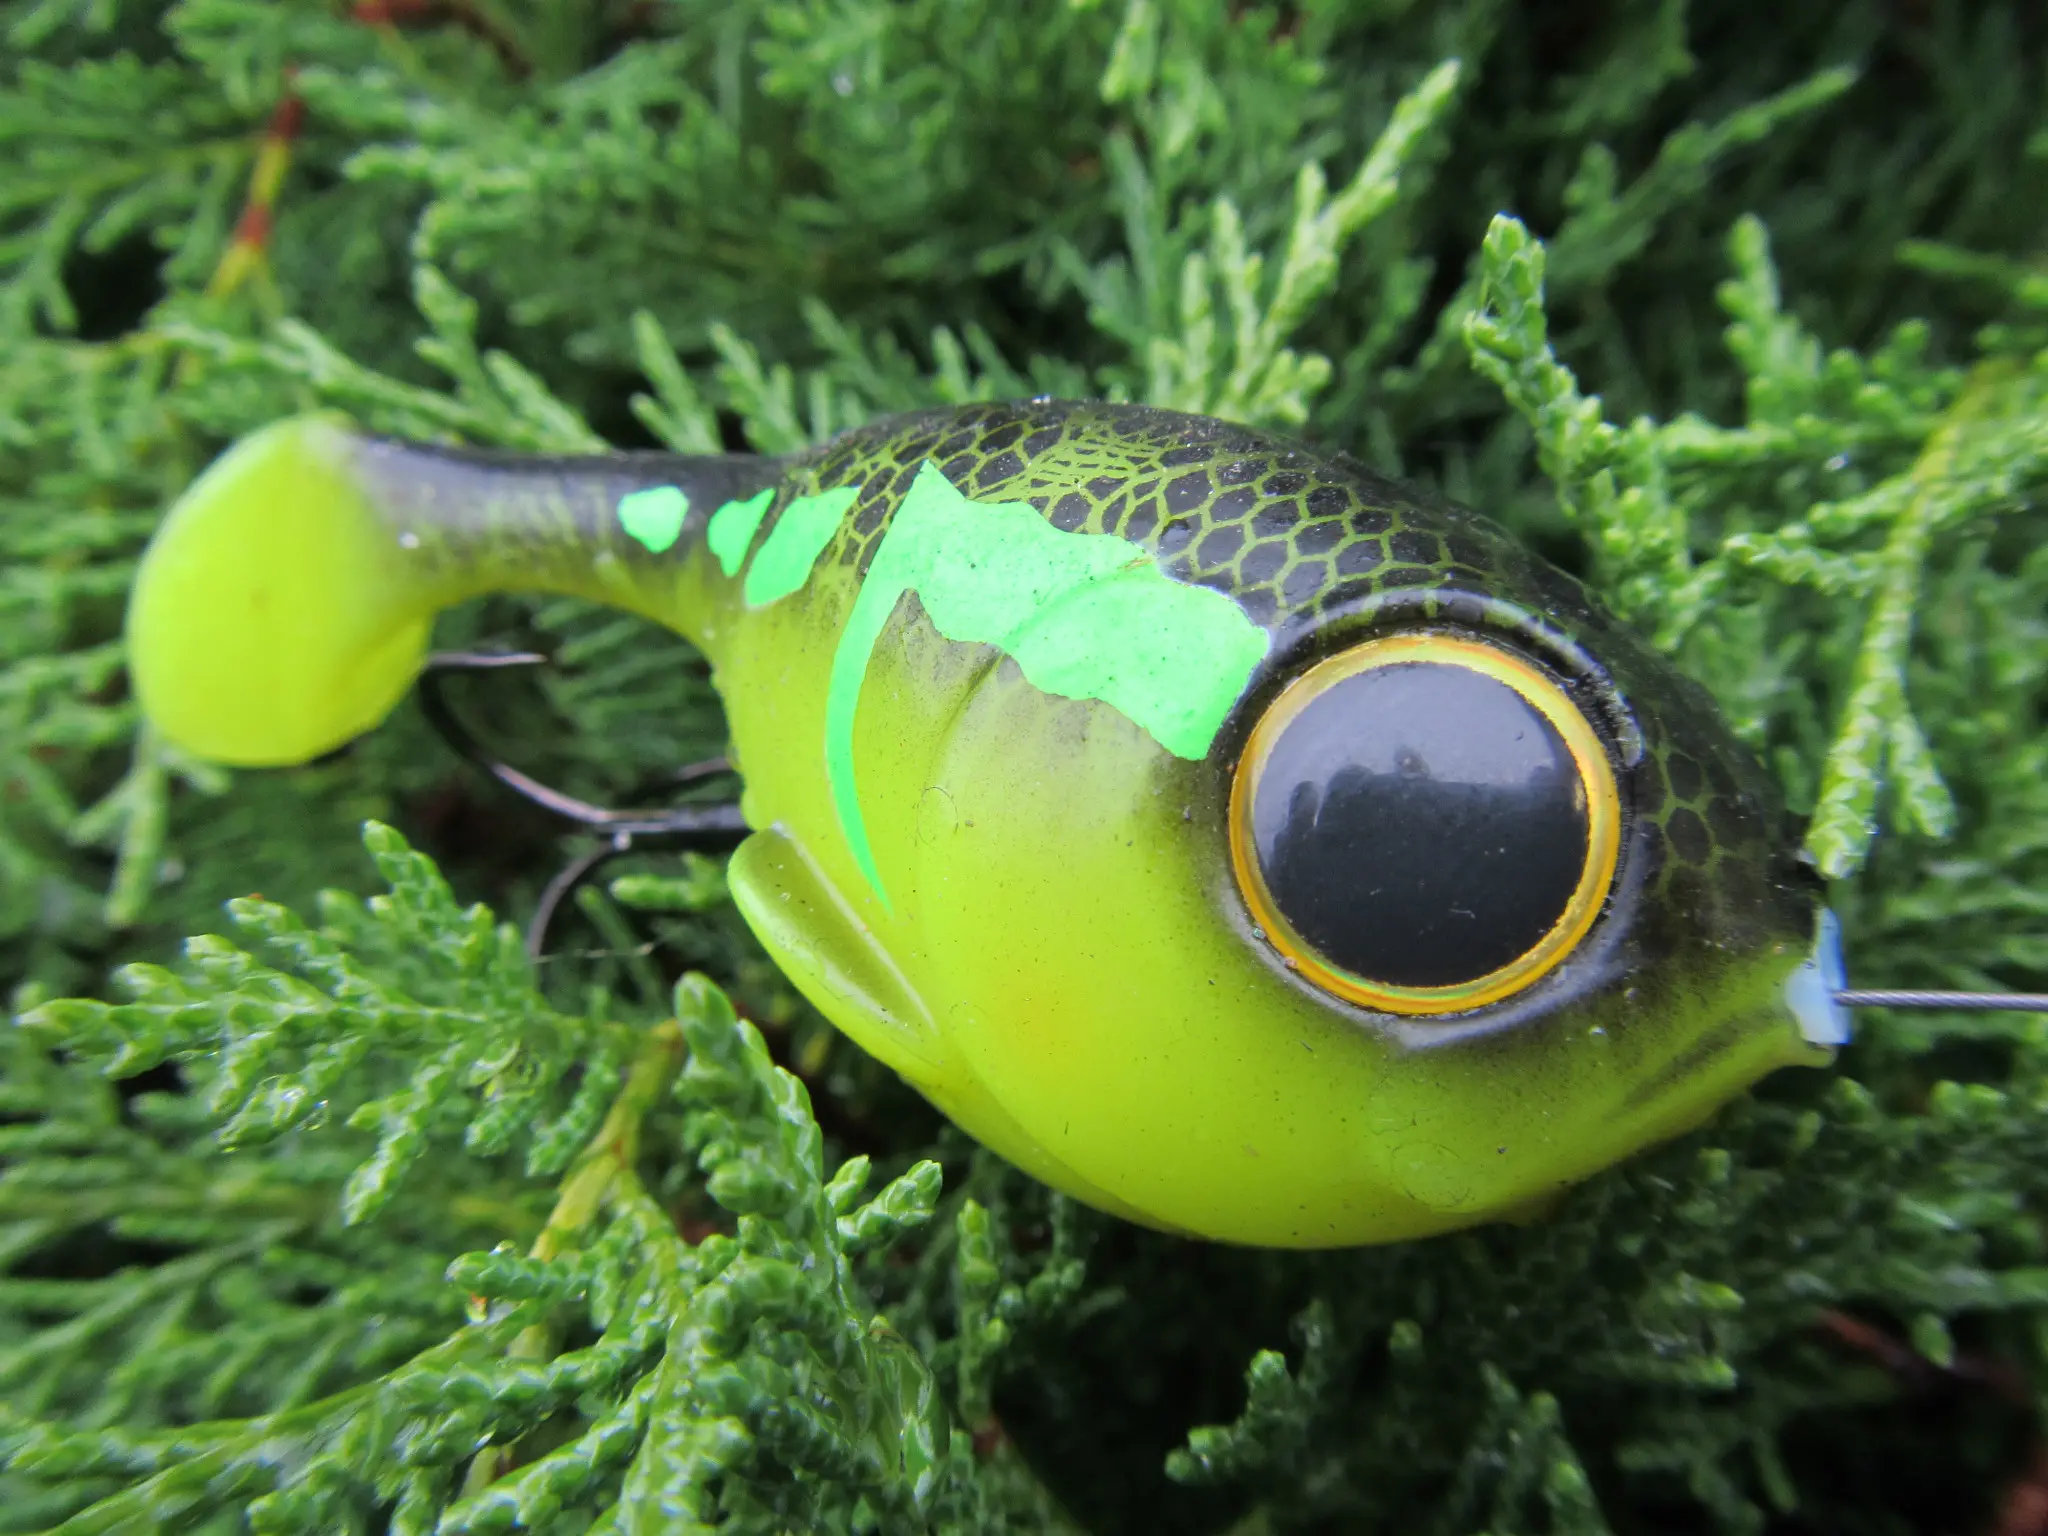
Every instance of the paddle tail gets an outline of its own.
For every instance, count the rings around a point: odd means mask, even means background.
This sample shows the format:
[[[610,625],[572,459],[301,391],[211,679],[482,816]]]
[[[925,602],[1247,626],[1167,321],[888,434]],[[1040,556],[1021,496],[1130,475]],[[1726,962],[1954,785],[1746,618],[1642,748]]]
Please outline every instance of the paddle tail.
[[[743,456],[693,457],[646,453],[550,458],[429,447],[364,435],[334,416],[304,416],[275,423],[238,442],[196,481],[169,512],[142,561],[131,597],[127,633],[131,679],[144,713],[169,741],[203,758],[236,765],[284,765],[315,758],[378,724],[410,688],[426,656],[433,616],[453,603],[496,590],[543,590],[581,596],[645,614],[704,642],[725,587],[702,552],[710,509],[773,482],[773,461]]]

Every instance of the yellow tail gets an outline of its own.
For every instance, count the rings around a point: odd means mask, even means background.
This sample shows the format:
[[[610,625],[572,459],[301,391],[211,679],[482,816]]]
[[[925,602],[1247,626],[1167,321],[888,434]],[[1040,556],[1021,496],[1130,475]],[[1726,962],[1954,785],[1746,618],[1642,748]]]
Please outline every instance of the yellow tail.
[[[568,593],[638,612],[706,644],[720,603],[738,602],[739,584],[719,575],[704,545],[712,509],[775,484],[778,462],[744,455],[699,457],[654,453],[535,456],[432,446],[364,435],[336,415],[278,421],[239,442],[201,476],[172,508],[142,561],[128,615],[129,666],[142,709],[166,739],[198,756],[236,765],[288,765],[319,756],[378,724],[411,687],[425,657],[432,618],[439,609],[487,591],[534,590]]]
[[[397,539],[364,492],[345,423],[316,415],[277,422],[244,439],[211,466],[174,505],[141,562],[127,617],[128,668],[143,712],[171,743],[201,757],[238,766],[300,763],[333,749],[379,723],[409,689],[424,659],[435,602],[410,577]]]

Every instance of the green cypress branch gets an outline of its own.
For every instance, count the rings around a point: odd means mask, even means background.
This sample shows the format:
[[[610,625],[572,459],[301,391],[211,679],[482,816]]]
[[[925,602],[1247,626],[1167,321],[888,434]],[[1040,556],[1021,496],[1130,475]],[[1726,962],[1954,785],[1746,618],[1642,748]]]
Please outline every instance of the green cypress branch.
[[[921,1162],[865,1200],[866,1160],[824,1177],[821,1138],[801,1085],[770,1063],[760,1038],[707,983],[692,977],[675,994],[676,1021],[640,1031],[629,1068],[601,1073],[611,1100],[523,1257],[501,1247],[457,1259],[447,1279],[469,1297],[469,1322],[380,1375],[320,1397],[304,1377],[267,1413],[140,1435],[33,1418],[58,1402],[33,1392],[14,1399],[10,1457],[16,1474],[79,1488],[107,1478],[129,1485],[90,1502],[61,1528],[89,1532],[241,1505],[259,1530],[332,1529],[397,1496],[407,1521],[446,1530],[537,1529],[572,1510],[595,1516],[614,1498],[657,1497],[700,1521],[802,1518],[837,1525],[861,1507],[888,1524],[976,1499],[971,1458],[924,1363],[874,1311],[852,1261],[895,1244],[930,1220],[938,1192],[938,1166]],[[300,1106],[381,1057],[412,1085],[397,1101],[372,1101],[381,1139],[352,1175],[330,1158],[321,1177],[347,1223],[379,1223],[415,1139],[453,1134],[468,1113],[472,1153],[481,1117],[458,1106],[466,1085],[508,1094],[522,1063],[575,1026],[542,1008],[487,913],[457,911],[433,867],[382,828],[367,837],[392,893],[350,913],[354,933],[312,930],[268,904],[244,903],[240,922],[292,968],[272,969],[225,945],[189,945],[191,972],[228,985],[212,995],[164,975],[137,976],[138,1003],[49,1005],[23,1020],[29,1031],[120,1074],[177,1059],[202,1067],[224,1028],[243,1050],[222,1056],[208,1109],[222,1136],[284,1149],[284,1133],[319,1134]],[[17,1379],[120,1328],[179,1328],[162,1314],[232,1270],[261,1262],[327,1219],[317,1196],[190,1257],[98,1284],[16,1294],[15,1305],[65,1305],[76,1321],[0,1358],[0,1372]],[[642,1182],[648,1124],[674,1092],[711,1197],[738,1218],[737,1233],[686,1243]],[[416,957],[405,996],[369,979],[355,950]],[[459,1016],[481,1066],[464,1076],[447,1065],[435,1029]],[[120,1160],[71,1160],[52,1167],[97,1188],[127,1169]],[[576,1417],[577,1433],[527,1460],[521,1443],[563,1413]],[[82,1138],[45,1136],[16,1151],[83,1150]],[[549,1075],[536,1070],[522,1087],[529,1107]],[[304,1064],[279,1073],[287,1042]],[[592,1343],[563,1347],[578,1329],[594,1330]]]
[[[2038,1030],[2013,1016],[1872,1016],[1830,1088],[1793,1079],[1516,1228],[1362,1256],[1234,1256],[1144,1235],[1053,1198],[966,1144],[806,1009],[746,934],[712,865],[629,862],[534,979],[445,889],[525,909],[554,858],[404,712],[335,763],[229,779],[142,738],[119,671],[122,595],[160,512],[224,442],[286,410],[339,405],[383,431],[574,450],[643,430],[680,451],[794,447],[886,411],[1020,394],[1119,395],[1257,416],[1444,485],[1591,577],[1716,694],[1812,822],[1862,982],[2048,986],[2048,621],[2042,540],[2039,47],[2024,6],[1748,10],[1717,0],[1552,12],[1523,5],[1221,7],[1170,0],[395,8],[391,22],[324,0],[0,0],[0,333],[0,962],[27,1027],[0,1032],[0,1428],[0,1527],[628,1531],[686,1505],[722,1530],[1430,1529],[1883,1528],[1906,1482],[1935,1486],[1958,1526],[1987,1523],[2025,1425],[1998,1394],[1966,1385],[1937,1425],[1898,1406],[1907,1382],[2039,1377],[2044,1300]],[[580,794],[625,804],[724,744],[701,660],[640,621],[552,599],[490,602],[446,618],[445,644],[513,637],[561,663],[489,696],[507,751]],[[267,233],[268,289],[210,285],[287,77],[307,110]],[[703,1032],[713,1078],[645,1101],[628,1167],[606,1151],[624,1086],[674,1030]],[[440,855],[445,877],[397,859],[412,905],[315,893],[358,874],[362,822],[402,824]],[[671,978],[715,975],[760,1039],[696,992],[668,1026]],[[1848,1345],[1839,1318],[1899,1338],[1883,1365]],[[222,938],[171,953],[249,891]]]

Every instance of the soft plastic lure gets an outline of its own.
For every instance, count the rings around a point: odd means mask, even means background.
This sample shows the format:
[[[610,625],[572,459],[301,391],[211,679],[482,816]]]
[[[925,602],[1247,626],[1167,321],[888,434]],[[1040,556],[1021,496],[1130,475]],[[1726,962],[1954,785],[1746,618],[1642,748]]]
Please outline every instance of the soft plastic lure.
[[[628,454],[555,460],[446,450],[371,438],[330,417],[282,421],[231,449],[172,510],[141,568],[128,625],[139,700],[163,734],[196,754],[237,765],[301,763],[378,724],[418,676],[436,611],[489,590],[544,589],[599,599],[674,627],[711,658],[746,787],[730,887],[751,928],[811,1002],[975,1136],[1041,1180],[1135,1222],[1240,1242],[1309,1247],[1404,1239],[1509,1213],[1690,1125],[1775,1067],[1825,1063],[1846,1033],[1833,928],[1765,776],[1703,692],[1606,615],[1584,590],[1479,517],[1335,459],[1232,425],[1142,407],[1031,401],[899,416],[788,459]]]

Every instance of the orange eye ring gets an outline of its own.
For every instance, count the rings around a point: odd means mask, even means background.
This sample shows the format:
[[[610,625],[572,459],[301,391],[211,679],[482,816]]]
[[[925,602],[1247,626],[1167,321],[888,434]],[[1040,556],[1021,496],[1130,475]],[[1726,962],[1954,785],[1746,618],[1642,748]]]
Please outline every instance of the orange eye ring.
[[[1292,969],[1327,992],[1361,1006],[1388,1013],[1428,1016],[1476,1009],[1512,996],[1554,969],[1585,937],[1605,904],[1619,857],[1621,811],[1616,777],[1606,747],[1588,720],[1549,674],[1514,652],[1478,640],[1435,632],[1412,632],[1369,640],[1311,666],[1281,691],[1252,730],[1233,777],[1228,820],[1230,852],[1237,883],[1254,921]],[[1449,985],[1405,985],[1371,979],[1333,963],[1285,917],[1268,884],[1252,820],[1260,778],[1284,732],[1335,685],[1381,669],[1418,663],[1460,667],[1511,690],[1555,732],[1574,765],[1584,813],[1585,845],[1577,880],[1554,919],[1532,945],[1481,975]]]

